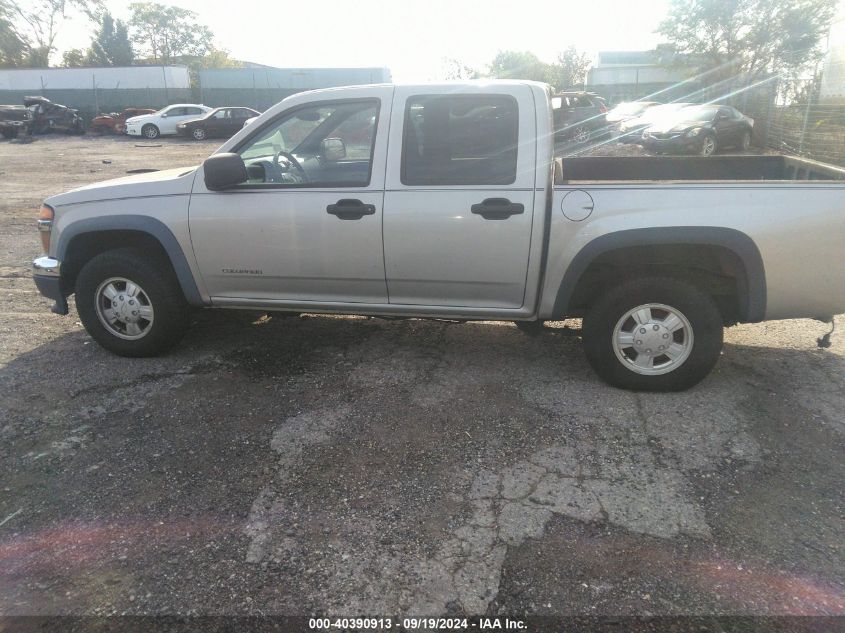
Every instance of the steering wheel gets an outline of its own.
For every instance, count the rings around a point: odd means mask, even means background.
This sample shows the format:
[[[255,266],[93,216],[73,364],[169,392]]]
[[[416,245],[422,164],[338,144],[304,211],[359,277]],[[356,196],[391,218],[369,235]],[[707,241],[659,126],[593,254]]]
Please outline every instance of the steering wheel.
[[[282,170],[279,160],[282,157],[286,159],[299,173],[303,181],[307,181],[308,177],[304,169],[294,155],[284,150],[276,152],[273,160],[275,165]]]

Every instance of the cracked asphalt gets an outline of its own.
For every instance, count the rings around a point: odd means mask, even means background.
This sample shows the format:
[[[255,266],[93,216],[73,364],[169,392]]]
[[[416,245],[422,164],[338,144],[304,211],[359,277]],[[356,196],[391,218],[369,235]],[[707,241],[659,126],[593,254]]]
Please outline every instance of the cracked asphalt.
[[[80,184],[121,175],[129,168],[192,165],[213,150],[215,143],[157,142],[55,136],[24,144],[0,142],[0,614],[221,614],[845,615],[845,499],[841,491],[845,472],[845,338],[836,334],[829,350],[815,345],[828,326],[810,321],[787,321],[728,328],[723,356],[713,374],[695,389],[679,394],[639,394],[613,390],[594,377],[581,352],[577,321],[554,323],[538,336],[528,336],[509,324],[402,321],[308,315],[293,317],[247,312],[199,311],[183,344],[163,358],[127,360],[110,355],[90,340],[75,315],[55,316],[31,284],[29,262],[39,249],[34,221],[41,198]]]

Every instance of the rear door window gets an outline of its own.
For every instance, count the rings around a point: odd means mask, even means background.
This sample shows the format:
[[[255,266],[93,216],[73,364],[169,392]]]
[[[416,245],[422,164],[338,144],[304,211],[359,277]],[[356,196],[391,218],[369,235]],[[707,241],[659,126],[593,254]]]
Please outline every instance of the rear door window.
[[[509,95],[426,95],[409,98],[406,103],[403,138],[401,182],[406,185],[436,186],[441,185],[458,185],[513,184],[516,179],[518,151],[517,144],[519,116],[517,101]]]

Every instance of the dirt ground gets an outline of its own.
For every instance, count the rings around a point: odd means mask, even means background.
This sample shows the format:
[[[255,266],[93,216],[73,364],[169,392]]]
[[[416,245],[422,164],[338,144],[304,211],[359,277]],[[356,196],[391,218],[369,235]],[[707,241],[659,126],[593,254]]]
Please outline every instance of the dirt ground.
[[[710,378],[682,394],[635,394],[612,389],[595,378],[582,355],[577,322],[556,323],[534,338],[507,324],[462,324],[311,316],[286,318],[242,312],[199,312],[185,342],[164,358],[128,360],[105,353],[84,332],[73,307],[66,318],[52,314],[31,283],[30,262],[40,249],[34,222],[41,199],[72,187],[125,174],[128,169],[196,165],[217,143],[52,136],[29,144],[0,141],[0,614],[432,614],[766,614],[845,615],[845,501],[841,491],[845,473],[845,336],[835,336],[829,350],[815,344],[829,326],[811,321],[786,321],[728,328],[723,356]]]

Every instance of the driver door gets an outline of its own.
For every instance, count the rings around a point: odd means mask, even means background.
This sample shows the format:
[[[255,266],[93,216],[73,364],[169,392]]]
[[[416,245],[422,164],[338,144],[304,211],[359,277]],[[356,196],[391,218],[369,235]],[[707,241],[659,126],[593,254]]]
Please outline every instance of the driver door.
[[[247,166],[249,181],[225,191],[215,192],[206,190],[201,169],[196,176],[190,203],[189,219],[193,249],[212,302],[219,304],[252,302],[269,305],[295,305],[349,303],[387,303],[382,242],[382,217],[387,130],[393,88],[362,89],[365,98],[306,102],[281,112],[228,151],[239,153]]]

